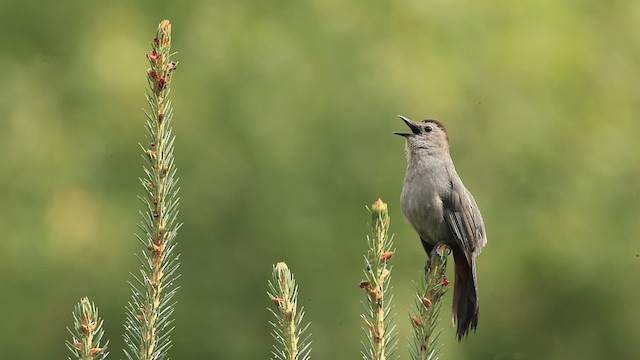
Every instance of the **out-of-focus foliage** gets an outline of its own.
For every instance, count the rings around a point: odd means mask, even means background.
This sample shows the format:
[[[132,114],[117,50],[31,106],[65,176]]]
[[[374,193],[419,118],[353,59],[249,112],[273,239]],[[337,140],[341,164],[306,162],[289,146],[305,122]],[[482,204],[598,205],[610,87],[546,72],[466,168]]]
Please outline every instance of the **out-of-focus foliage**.
[[[2,79],[0,149],[0,286],[0,358],[52,359],[65,357],[66,331],[76,299],[89,295],[100,308],[112,356],[119,357],[130,273],[136,266],[139,177],[143,175],[138,144],[143,136],[148,41],[162,17],[171,19],[180,63],[173,82],[177,165],[182,186],[179,243],[182,262],[172,357],[186,359],[266,359],[271,347],[265,291],[272,264],[285,259],[295,271],[314,339],[314,359],[354,359],[360,355],[361,270],[368,216],[364,206],[379,197],[388,202],[396,245],[393,283],[400,341],[411,336],[407,314],[424,259],[418,239],[400,214],[398,201],[405,166],[402,139],[390,133],[405,129],[396,116],[440,118],[448,127],[458,171],[482,208],[490,241],[478,261],[481,307],[479,331],[458,345],[447,321],[443,321],[444,359],[635,359],[639,357],[640,233],[640,90],[640,1],[423,1],[189,1],[171,2],[3,1],[0,5],[0,74]]]

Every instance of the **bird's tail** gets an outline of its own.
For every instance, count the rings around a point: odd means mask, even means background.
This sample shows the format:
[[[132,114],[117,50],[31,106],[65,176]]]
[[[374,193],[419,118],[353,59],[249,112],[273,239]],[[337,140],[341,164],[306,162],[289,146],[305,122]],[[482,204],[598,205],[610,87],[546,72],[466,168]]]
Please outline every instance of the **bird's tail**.
[[[472,255],[468,261],[463,250],[454,248],[453,251],[455,263],[455,283],[452,310],[452,318],[454,323],[457,323],[457,336],[459,342],[473,329],[475,331],[478,322],[479,306],[478,292],[475,265],[475,257]]]

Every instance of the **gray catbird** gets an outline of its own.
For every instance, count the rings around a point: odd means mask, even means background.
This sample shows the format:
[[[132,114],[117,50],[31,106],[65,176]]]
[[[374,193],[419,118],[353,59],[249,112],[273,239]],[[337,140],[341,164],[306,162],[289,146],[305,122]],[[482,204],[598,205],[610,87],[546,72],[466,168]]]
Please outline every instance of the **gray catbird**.
[[[411,133],[394,133],[406,138],[406,154],[408,163],[401,196],[401,207],[403,214],[419,235],[423,246],[429,256],[438,242],[445,242],[452,249],[455,263],[455,282],[452,311],[453,320],[457,323],[457,337],[459,341],[477,326],[479,310],[478,291],[475,263],[477,256],[487,241],[483,219],[472,195],[465,187],[457,173],[449,153],[448,135],[444,126],[437,120],[426,120],[415,122],[400,116],[410,129]]]

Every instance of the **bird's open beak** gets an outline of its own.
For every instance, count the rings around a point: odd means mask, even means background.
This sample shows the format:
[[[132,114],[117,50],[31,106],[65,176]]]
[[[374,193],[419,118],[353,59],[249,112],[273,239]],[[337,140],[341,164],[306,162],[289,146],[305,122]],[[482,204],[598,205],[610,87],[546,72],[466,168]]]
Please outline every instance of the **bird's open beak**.
[[[420,128],[413,122],[407,118],[401,115],[397,115],[407,124],[407,126],[411,129],[412,133],[394,132],[394,134],[406,137],[420,133]]]

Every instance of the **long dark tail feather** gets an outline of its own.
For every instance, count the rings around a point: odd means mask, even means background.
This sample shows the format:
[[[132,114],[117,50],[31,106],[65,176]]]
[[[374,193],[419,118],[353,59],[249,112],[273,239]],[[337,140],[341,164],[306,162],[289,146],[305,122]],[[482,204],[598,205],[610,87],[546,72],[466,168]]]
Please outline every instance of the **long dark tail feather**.
[[[479,303],[477,287],[477,282],[475,270],[475,258],[471,256],[471,265],[463,251],[458,248],[454,248],[453,251],[455,263],[455,283],[452,310],[453,323],[457,323],[457,339],[460,341],[469,334],[470,331],[476,329],[478,323],[479,307]]]

